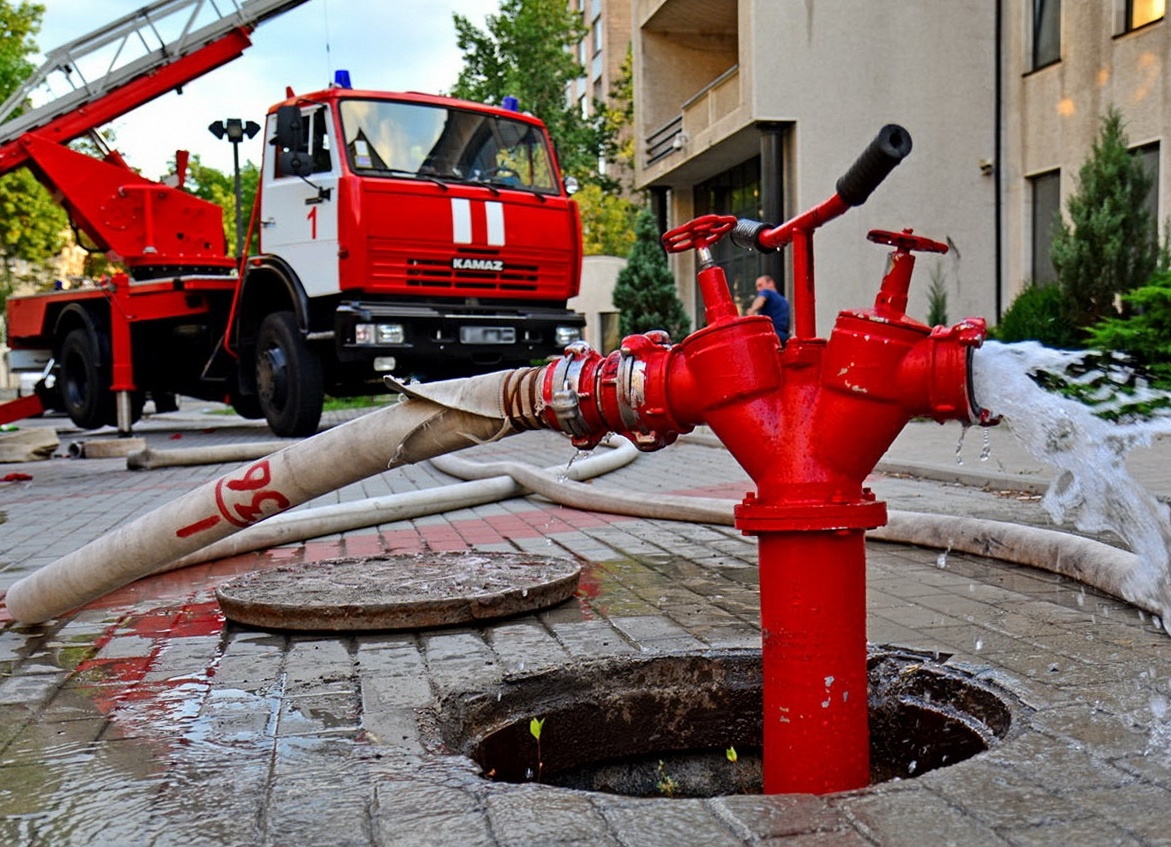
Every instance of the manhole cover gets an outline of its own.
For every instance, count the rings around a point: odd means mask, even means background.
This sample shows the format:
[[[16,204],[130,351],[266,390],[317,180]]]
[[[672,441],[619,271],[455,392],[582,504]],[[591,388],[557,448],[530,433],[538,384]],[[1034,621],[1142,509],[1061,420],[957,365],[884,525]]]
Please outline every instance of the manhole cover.
[[[268,629],[315,631],[357,631],[413,629],[459,624],[514,615],[554,605],[572,597],[577,587],[581,568],[572,560],[523,554],[427,553],[421,554],[329,559],[252,573],[222,584],[215,593],[226,617],[238,623]]]

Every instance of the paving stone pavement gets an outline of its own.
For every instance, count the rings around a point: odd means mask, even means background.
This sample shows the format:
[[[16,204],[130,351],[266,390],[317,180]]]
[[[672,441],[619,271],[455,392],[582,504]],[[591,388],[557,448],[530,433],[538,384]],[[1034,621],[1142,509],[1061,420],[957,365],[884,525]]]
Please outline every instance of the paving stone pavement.
[[[486,780],[472,760],[453,754],[436,731],[441,703],[457,692],[490,692],[545,670],[600,659],[750,650],[759,646],[756,541],[730,528],[575,511],[531,497],[390,523],[144,579],[49,625],[22,626],[0,617],[0,845],[68,845],[638,845],[1171,845],[1171,642],[1143,612],[1063,578],[992,560],[878,542],[868,543],[869,640],[932,653],[1003,695],[1014,711],[1006,739],[959,764],[827,797],[737,794],[704,799],[642,798]],[[215,585],[243,571],[340,555],[450,550],[521,551],[577,558],[586,567],[577,597],[554,608],[481,626],[336,637],[257,632],[226,623],[213,596]],[[226,464],[130,472],[122,459],[58,459],[0,468],[33,479],[0,484],[0,589],[116,526],[233,468]],[[869,484],[892,507],[1049,525],[1028,482],[1053,476],[994,430],[989,461],[979,461],[982,437],[969,432],[956,465],[959,427],[915,422],[900,436]],[[696,438],[649,455],[591,484],[652,498],[666,492],[739,499],[752,484],[725,451]],[[186,401],[184,411],[145,419],[136,431],[155,449],[269,439],[268,430]],[[483,462],[504,458],[546,467],[570,462],[575,451],[555,433],[528,433],[464,453]],[[446,485],[454,480],[425,463],[378,475],[306,505],[312,506]],[[1160,495],[1171,493],[1167,444],[1135,459],[1136,471]],[[56,427],[64,444],[84,436],[52,418],[25,424]]]

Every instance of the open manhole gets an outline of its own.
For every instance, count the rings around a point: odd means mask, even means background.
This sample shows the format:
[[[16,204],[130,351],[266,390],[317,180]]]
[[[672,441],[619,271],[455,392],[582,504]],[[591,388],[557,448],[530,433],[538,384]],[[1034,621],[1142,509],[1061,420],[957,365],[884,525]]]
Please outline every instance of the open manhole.
[[[442,704],[439,729],[445,743],[475,761],[487,778],[509,782],[535,782],[569,788],[644,797],[704,797],[761,792],[761,659],[759,650],[599,660],[507,680],[494,690],[448,696]],[[1013,722],[1008,696],[983,685],[938,654],[877,647],[869,655],[869,684],[872,784],[895,778],[909,778],[971,758],[1005,737]],[[540,721],[539,744],[533,733],[533,719]]]
[[[463,552],[335,558],[253,572],[220,585],[215,594],[226,617],[237,623],[266,629],[339,632],[414,629],[470,623],[531,612],[560,603],[574,595],[580,578],[580,565],[568,559],[524,554]]]

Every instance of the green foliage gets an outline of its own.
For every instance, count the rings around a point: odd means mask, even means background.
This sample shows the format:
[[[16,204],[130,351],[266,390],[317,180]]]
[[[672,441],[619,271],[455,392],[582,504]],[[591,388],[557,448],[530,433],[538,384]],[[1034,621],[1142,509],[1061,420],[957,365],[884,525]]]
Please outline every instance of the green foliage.
[[[6,101],[34,71],[35,67],[27,59],[37,52],[37,46],[33,38],[39,31],[45,8],[42,4],[25,2],[13,3],[9,0],[0,0],[0,102]]]
[[[999,324],[989,335],[1003,342],[1013,342],[1035,340],[1047,346],[1062,349],[1077,349],[1084,346],[1079,332],[1065,319],[1066,305],[1064,294],[1056,284],[1040,285],[1030,283],[1013,301],[1003,315]]]
[[[660,245],[658,228],[653,214],[645,209],[638,213],[635,224],[635,241],[626,266],[618,275],[613,294],[613,305],[620,310],[619,327],[623,336],[655,329],[666,330],[672,340],[678,341],[688,334],[690,322],[683,305],[678,296],[674,279],[668,266],[665,253]]]
[[[1137,365],[1147,372],[1156,386],[1163,389],[1171,389],[1171,272],[1164,271],[1151,279],[1149,283],[1122,296],[1128,313],[1125,317],[1107,318],[1089,329],[1089,344],[1096,348],[1124,353]]]
[[[663,796],[670,798],[674,797],[680,788],[680,784],[678,780],[667,773],[664,762],[661,759],[658,763],[658,770],[659,778],[655,786]]]
[[[64,211],[26,169],[21,168],[0,178],[0,284],[0,315],[6,314],[5,301],[21,283],[46,283],[50,281],[46,265],[64,246],[68,229],[68,219]],[[23,260],[33,267],[33,273],[21,276],[16,273],[16,260]]]
[[[948,299],[946,285],[946,278],[942,263],[937,261],[931,269],[931,281],[928,291],[928,313],[926,323],[930,326],[948,325],[947,307]]]
[[[1058,223],[1051,251],[1051,258],[1057,274],[1057,282],[1065,298],[1063,318],[1078,328],[1088,327],[1104,318],[1116,316],[1115,296],[1132,290],[1149,279],[1157,266],[1159,247],[1156,228],[1144,201],[1153,183],[1142,164],[1128,149],[1128,141],[1120,113],[1112,106],[1102,118],[1100,134],[1079,173],[1078,189],[1067,201],[1068,224],[1063,220]]]
[[[16,275],[15,264],[18,259],[35,266],[42,266],[62,248],[68,222],[64,213],[47,192],[25,168],[0,177],[0,315],[5,313],[4,303],[18,284],[47,281],[48,273],[43,267],[23,276]],[[39,30],[44,11],[44,5],[25,2],[13,3],[8,0],[0,0],[0,101],[7,100],[36,69],[27,58],[38,50],[33,37]]]
[[[585,186],[573,196],[581,212],[583,251],[584,255],[628,256],[634,244],[634,224],[638,209],[633,203],[618,194],[604,191],[600,185],[592,184]]]
[[[628,194],[633,193],[636,147],[634,130],[633,79],[633,60],[632,49],[629,44],[618,76],[612,84],[606,104],[594,104],[600,108],[606,148],[603,153],[613,172],[614,178],[621,190]]]
[[[583,117],[576,105],[567,103],[565,94],[568,84],[586,74],[576,57],[576,46],[585,33],[580,14],[569,10],[564,0],[502,0],[499,14],[487,16],[485,33],[460,14],[453,15],[457,36],[457,45],[464,55],[464,64],[451,95],[482,103],[500,103],[506,95],[517,96],[523,110],[533,113],[545,123],[557,145],[561,168],[583,183],[607,181],[598,174],[597,163],[609,145],[603,118],[596,110],[591,118]]]

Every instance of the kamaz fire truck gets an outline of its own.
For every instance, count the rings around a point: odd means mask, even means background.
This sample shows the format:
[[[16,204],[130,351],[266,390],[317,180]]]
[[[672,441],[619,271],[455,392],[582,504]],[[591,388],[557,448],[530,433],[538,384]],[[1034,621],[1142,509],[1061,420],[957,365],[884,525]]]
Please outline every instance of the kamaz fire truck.
[[[172,186],[138,176],[114,150],[98,158],[69,148],[69,142],[241,55],[256,24],[305,0],[246,0],[206,24],[196,18],[215,6],[198,0],[161,0],[48,54],[46,64],[0,111],[0,175],[24,165],[58,198],[87,239],[126,269],[98,285],[8,299],[9,368],[44,373],[34,403],[65,412],[82,429],[113,425],[126,434],[149,396],[159,400],[177,395],[229,402],[243,417],[264,418],[278,436],[300,436],[317,430],[324,397],[370,394],[385,373],[426,378],[466,375],[544,360],[580,337],[585,319],[565,306],[578,293],[581,258],[580,220],[542,122],[518,111],[423,94],[354,90],[341,78],[322,92],[288,96],[268,112],[258,195],[245,244],[258,237],[259,251],[239,259],[228,255],[221,209],[182,190],[184,153]],[[84,55],[156,39],[162,16],[187,15],[177,37],[95,80],[75,80]],[[21,113],[30,91],[54,72],[71,73],[72,93]],[[33,412],[27,398],[17,417]]]

